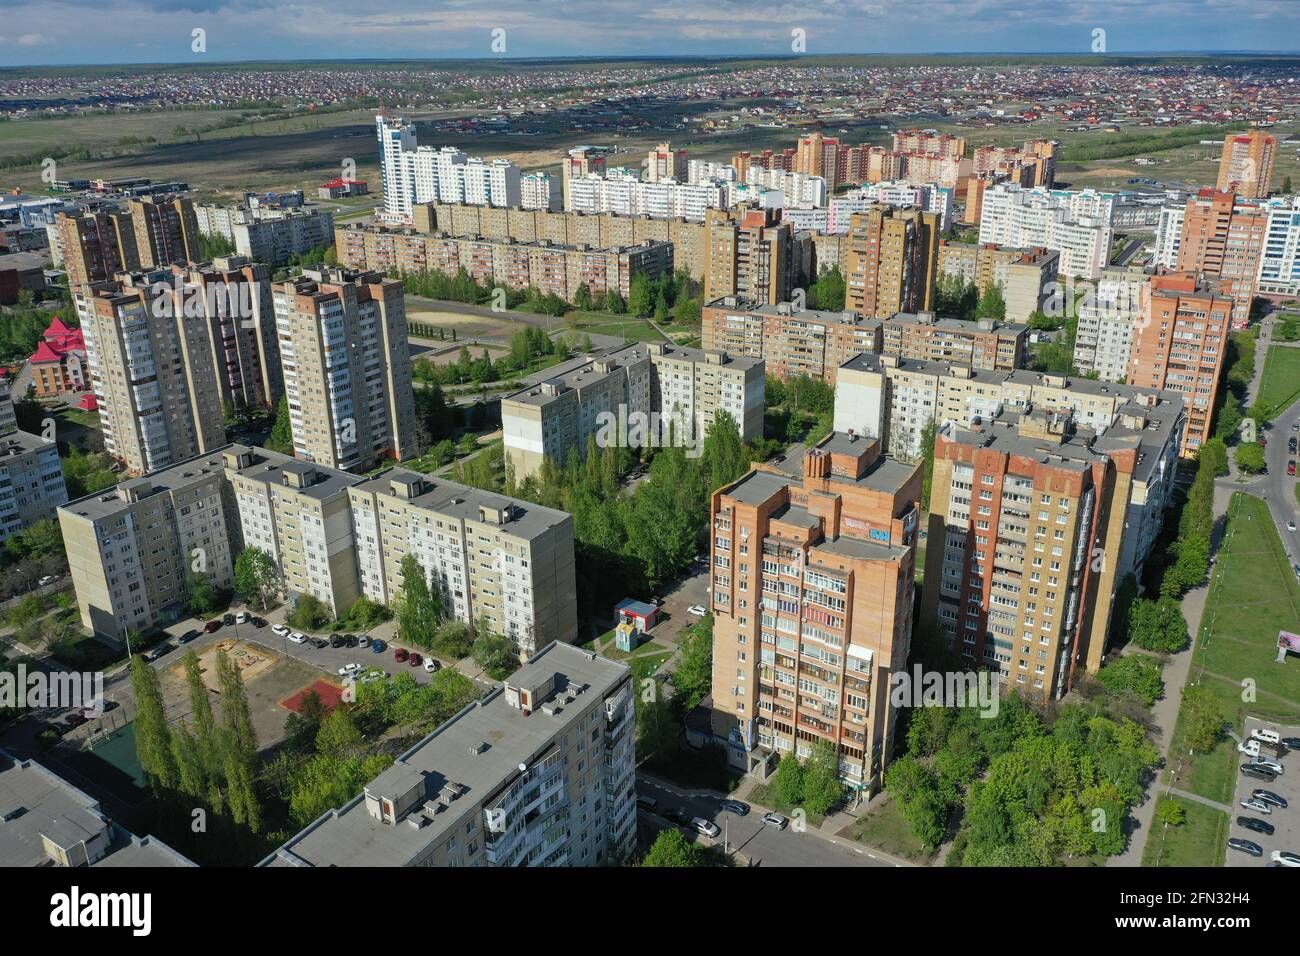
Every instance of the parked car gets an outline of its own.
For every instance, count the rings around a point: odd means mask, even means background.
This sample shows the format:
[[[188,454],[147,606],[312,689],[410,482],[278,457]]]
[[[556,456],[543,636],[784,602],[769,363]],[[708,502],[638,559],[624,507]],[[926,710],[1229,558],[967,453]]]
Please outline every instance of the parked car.
[[[337,672],[341,676],[353,676],[360,672],[362,668],[360,664],[353,662],[340,667]]]
[[[373,653],[377,654],[381,653],[385,650],[387,645],[381,640],[375,640],[371,641],[370,649]]]
[[[1300,737],[1285,737],[1279,742],[1289,750],[1295,750],[1300,751]]]
[[[662,814],[663,818],[668,821],[681,826],[689,826],[690,822],[683,812],[679,809],[675,807],[669,807]]]
[[[1263,767],[1250,764],[1243,764],[1240,768],[1241,773],[1248,776],[1271,783],[1276,779],[1277,775],[1271,771]]]
[[[719,836],[721,832],[720,828],[714,823],[701,817],[693,817],[689,824],[699,833],[714,839]]]
[[[311,642],[316,649],[323,649],[329,646],[329,642],[322,638],[314,638]]]
[[[195,629],[191,629],[180,636],[177,640],[178,644],[184,645],[192,641],[201,635],[201,631]]]
[[[235,616],[235,624],[241,624],[250,623],[251,617],[247,611],[241,611]]]
[[[1293,520],[1288,520],[1286,524],[1287,530],[1290,532],[1295,532],[1297,528],[1296,522]]]
[[[707,609],[700,605],[692,605],[687,608],[689,614],[696,617],[704,617],[707,613]]]
[[[291,629],[286,625],[282,624],[278,624],[272,627],[273,633],[277,636],[286,637],[291,633]]]
[[[1273,851],[1270,858],[1272,862],[1291,867],[1300,867],[1300,854],[1289,851],[1282,851]]]
[[[68,715],[65,721],[65,732],[76,728],[83,725],[88,722],[89,718],[80,713],[75,713]]]
[[[423,659],[419,653],[413,652],[409,654],[407,661],[409,667],[418,667],[422,665]]]
[[[1270,790],[1262,789],[1255,789],[1252,794],[1252,798],[1282,809],[1286,809],[1289,805],[1287,800],[1274,792]]]
[[[227,626],[232,626],[236,624],[236,619],[234,613],[225,613],[221,619],[223,624]]]
[[[431,657],[424,660],[424,669],[429,673],[435,673],[441,669],[442,663]]]
[[[1243,808],[1252,810],[1266,815],[1271,814],[1271,806],[1267,803],[1261,800],[1253,798],[1243,799],[1240,803]]]
[[[330,645],[334,648],[342,648],[345,644],[344,638],[340,635],[333,635],[330,639]]]
[[[1255,857],[1262,857],[1263,853],[1263,849],[1258,844],[1246,839],[1240,838],[1230,838],[1227,842],[1228,847],[1235,850],[1246,853]]]
[[[1250,738],[1272,743],[1279,743],[1281,739],[1280,734],[1276,731],[1269,728],[1257,727],[1251,730],[1250,734]]]
[[[1268,836],[1273,834],[1275,829],[1273,825],[1257,818],[1243,816],[1239,816],[1236,821],[1238,825],[1246,829]]]
[[[53,583],[57,580],[57,577],[50,575],[44,575],[38,581],[38,586],[43,587]]]
[[[96,718],[115,709],[120,706],[116,701],[105,699],[98,706],[83,708],[80,714],[88,720]]]
[[[778,830],[784,830],[788,824],[788,819],[781,814],[774,811],[770,811],[762,817],[763,824],[773,827]]]
[[[299,645],[306,643],[308,639],[305,635],[300,632],[294,632],[288,636],[289,642]]]
[[[405,662],[409,656],[409,650],[399,647],[394,650],[394,660],[398,662]]]
[[[636,801],[638,809],[650,813],[656,813],[658,806],[658,801],[652,797],[644,795],[638,795]]]
[[[1288,461],[1287,472],[1289,476],[1295,476],[1296,474],[1297,465],[1296,460],[1292,459]]]
[[[261,629],[266,627],[268,622],[263,617],[255,616],[250,619],[252,624],[256,628]]]
[[[359,647],[368,647],[371,643],[371,638],[367,635],[359,635],[357,639]]]
[[[1278,761],[1272,758],[1260,755],[1253,757],[1251,761],[1251,765],[1268,770],[1276,775],[1282,775],[1284,771],[1282,764]]]
[[[749,810],[749,806],[741,801],[727,799],[721,801],[719,806],[722,811],[731,813],[740,816],[744,816],[748,814]]]
[[[344,639],[346,646],[350,648],[358,647],[358,640],[356,634],[345,634]]]
[[[219,619],[213,619],[205,624],[204,631],[208,633],[213,633],[219,629],[222,625],[222,621]]]
[[[146,660],[151,661],[157,660],[169,653],[174,648],[169,644],[164,642],[157,645],[148,652],[146,656]]]

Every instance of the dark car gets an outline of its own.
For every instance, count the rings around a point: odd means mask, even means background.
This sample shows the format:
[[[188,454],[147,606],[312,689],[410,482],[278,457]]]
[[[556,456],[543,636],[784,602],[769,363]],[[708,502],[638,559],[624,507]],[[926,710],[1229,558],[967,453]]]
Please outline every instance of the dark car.
[[[66,733],[88,722],[89,718],[79,713],[75,713],[67,716],[64,726],[63,732]]]
[[[740,801],[729,799],[725,799],[720,802],[719,806],[721,810],[727,812],[740,816],[744,816],[748,814],[750,809],[748,805]]]
[[[329,642],[322,638],[316,638],[311,641],[316,649],[323,649],[329,646]]]
[[[345,638],[341,635],[335,635],[330,638],[330,646],[334,648],[340,648],[345,646]]]
[[[1281,739],[1280,743],[1289,750],[1295,750],[1300,751],[1300,737],[1286,737]]]
[[[192,629],[186,632],[177,639],[178,644],[184,645],[192,641],[201,635],[201,631]]]
[[[1275,829],[1273,825],[1256,818],[1244,816],[1239,816],[1236,820],[1237,824],[1246,829],[1265,835],[1272,835]]]
[[[357,647],[358,641],[357,636],[353,634],[347,634],[343,636],[347,647],[352,648]]]
[[[1255,789],[1252,794],[1252,798],[1285,810],[1289,805],[1287,800],[1274,792],[1270,790],[1262,789]]]
[[[236,616],[232,613],[226,613],[222,618],[223,625],[232,626],[236,623]]]
[[[418,653],[411,652],[408,657],[407,660],[408,665],[412,667],[422,666],[423,661],[422,656]]]
[[[208,633],[212,633],[218,630],[222,625],[222,621],[219,619],[213,619],[205,624],[204,631]]]
[[[157,645],[146,654],[146,659],[150,661],[154,661],[159,659],[165,655],[173,649],[171,645],[165,642]]]
[[[661,816],[668,821],[681,826],[685,826],[689,825],[689,818],[679,809],[675,807],[665,809]]]
[[[255,616],[251,618],[251,622],[255,628],[260,629],[266,627],[268,622],[264,618]]]
[[[1227,842],[1228,848],[1244,852],[1255,857],[1262,857],[1263,853],[1262,847],[1252,841],[1240,838],[1230,838]]]
[[[1251,764],[1244,764],[1239,768],[1242,774],[1267,782],[1273,782],[1276,778],[1277,774],[1270,770],[1264,767]]]

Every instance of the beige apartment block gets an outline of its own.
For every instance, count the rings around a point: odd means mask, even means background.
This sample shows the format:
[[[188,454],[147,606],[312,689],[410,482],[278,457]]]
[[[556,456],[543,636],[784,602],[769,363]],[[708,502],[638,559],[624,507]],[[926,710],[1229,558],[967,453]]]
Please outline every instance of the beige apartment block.
[[[707,261],[704,279],[704,301],[711,301],[732,295],[762,304],[789,301],[796,282],[796,265],[794,233],[789,224],[780,222],[780,209],[752,209],[741,207],[735,210],[709,209],[706,214]]]
[[[416,427],[402,283],[374,272],[334,268],[309,271],[274,286],[272,294],[279,339],[285,393],[289,405],[296,457],[342,469],[368,468],[383,460],[403,460],[415,454]]]
[[[850,787],[875,792],[895,748],[896,711],[889,696],[890,674],[905,667],[910,647],[922,468],[883,457],[878,441],[836,432],[806,452],[801,472],[793,475],[763,465],[714,493],[711,506],[712,548],[711,606],[714,614],[713,735],[726,742],[732,764],[764,777],[785,752],[807,758],[816,742],[829,741],[838,750],[842,777]]]
[[[183,197],[168,196],[134,199],[128,200],[128,208],[135,235],[135,244],[138,250],[140,267],[145,269],[200,261],[202,257],[196,214],[191,199]]]
[[[914,209],[882,206],[865,212],[852,213],[850,220],[846,261],[846,308],[868,317],[884,319],[897,313],[933,309],[937,272],[939,215]]]
[[[1261,199],[1267,197],[1278,144],[1277,136],[1257,130],[1246,133],[1230,133],[1225,136],[1216,183],[1216,191],[1233,191],[1247,199]]]
[[[115,211],[102,212],[88,212],[81,215],[58,214],[55,221],[63,256],[63,261],[71,288],[112,279],[119,272],[139,269],[141,264],[131,217],[128,213]]]
[[[880,352],[882,345],[881,320],[863,317],[852,311],[796,310],[790,302],[761,305],[732,296],[709,303],[702,311],[702,347],[762,360],[767,374],[785,380],[804,375],[834,385],[837,371],[848,359],[862,352]]]
[[[943,362],[950,361],[968,364],[976,368],[1012,370],[1024,366],[1026,358],[1028,329],[1026,325],[985,320],[974,323],[953,319],[938,318],[932,311],[912,314],[902,313],[894,314],[883,322],[883,353],[901,357]]]
[[[991,244],[950,243],[940,239],[937,265],[939,276],[959,277],[962,281],[975,285],[981,296],[995,286],[1000,287],[1006,306],[1005,320],[1020,323],[1028,322],[1034,312],[1045,311],[1057,290],[1059,252],[1043,249],[1023,249],[1003,247]]]
[[[405,555],[412,554],[423,569],[430,587],[441,591],[446,612],[477,630],[510,637],[526,659],[554,640],[571,643],[577,636],[573,517],[565,513],[397,467],[348,489],[362,592],[371,599],[393,607],[402,589],[401,563]]]
[[[1140,452],[1135,441],[1125,448],[1098,449],[1094,431],[1076,426],[1070,413],[1036,409],[1024,413],[1010,412],[968,429],[945,424],[936,439],[921,623],[943,635],[971,666],[997,672],[1003,692],[1014,688],[1032,699],[1051,700],[1064,696],[1083,672],[1095,672],[1104,654],[1134,467]]]
[[[0,543],[36,522],[54,518],[58,507],[69,500],[57,445],[54,441],[16,428],[0,434]]]
[[[170,271],[123,273],[118,279],[73,289],[73,297],[82,327],[106,451],[123,463],[133,476],[152,472],[219,447],[225,442],[221,387],[216,363],[221,357],[222,330],[213,316],[199,322],[186,314],[186,296],[172,284]]]

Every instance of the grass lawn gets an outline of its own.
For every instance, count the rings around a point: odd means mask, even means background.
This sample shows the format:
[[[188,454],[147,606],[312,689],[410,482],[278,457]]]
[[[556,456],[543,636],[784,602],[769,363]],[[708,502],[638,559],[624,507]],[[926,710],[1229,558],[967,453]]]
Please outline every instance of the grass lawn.
[[[1186,812],[1186,820],[1181,826],[1169,827],[1158,823],[1154,824],[1155,829],[1147,840],[1142,861],[1142,867],[1214,867],[1223,865],[1230,822],[1228,814],[1192,801],[1179,800]]]
[[[1258,398],[1258,401],[1276,413],[1283,410],[1300,397],[1300,349],[1287,347],[1273,346],[1267,350]]]
[[[623,338],[629,342],[661,342],[666,340],[647,320],[631,317],[619,317],[604,313],[578,313],[581,317],[576,325],[567,326],[569,333],[613,336]]]
[[[922,865],[929,865],[936,854],[927,850],[913,834],[901,812],[901,805],[891,798],[841,831],[839,835],[900,858]]]
[[[780,798],[775,782],[756,785],[750,792],[748,798],[750,802],[766,808],[774,809],[787,817],[792,818],[797,809],[802,813],[806,814],[806,822],[809,827],[820,827],[825,819],[824,815],[811,813],[801,807],[797,808]]]

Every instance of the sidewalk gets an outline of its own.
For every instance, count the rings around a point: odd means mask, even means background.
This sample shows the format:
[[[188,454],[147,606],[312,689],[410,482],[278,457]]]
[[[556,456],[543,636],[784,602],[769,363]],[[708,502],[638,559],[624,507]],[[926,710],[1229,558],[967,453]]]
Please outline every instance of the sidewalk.
[[[1202,618],[1215,569],[1212,564],[1208,581],[1184,595],[1181,606],[1191,639],[1189,646],[1171,657],[1163,672],[1165,687],[1164,694],[1154,705],[1152,711],[1154,742],[1159,749],[1163,765],[1168,766],[1172,737],[1181,704],[1183,691],[1190,671]],[[1108,866],[1127,867],[1140,867],[1148,836],[1153,830],[1155,808],[1160,794],[1167,789],[1159,780],[1162,770],[1158,769],[1140,804],[1133,808],[1130,836],[1126,851],[1106,861]],[[1233,490],[1215,485],[1214,510],[1216,516],[1226,514]],[[1129,647],[1124,653],[1146,653],[1138,649]],[[1216,540],[1212,553],[1219,547]]]

